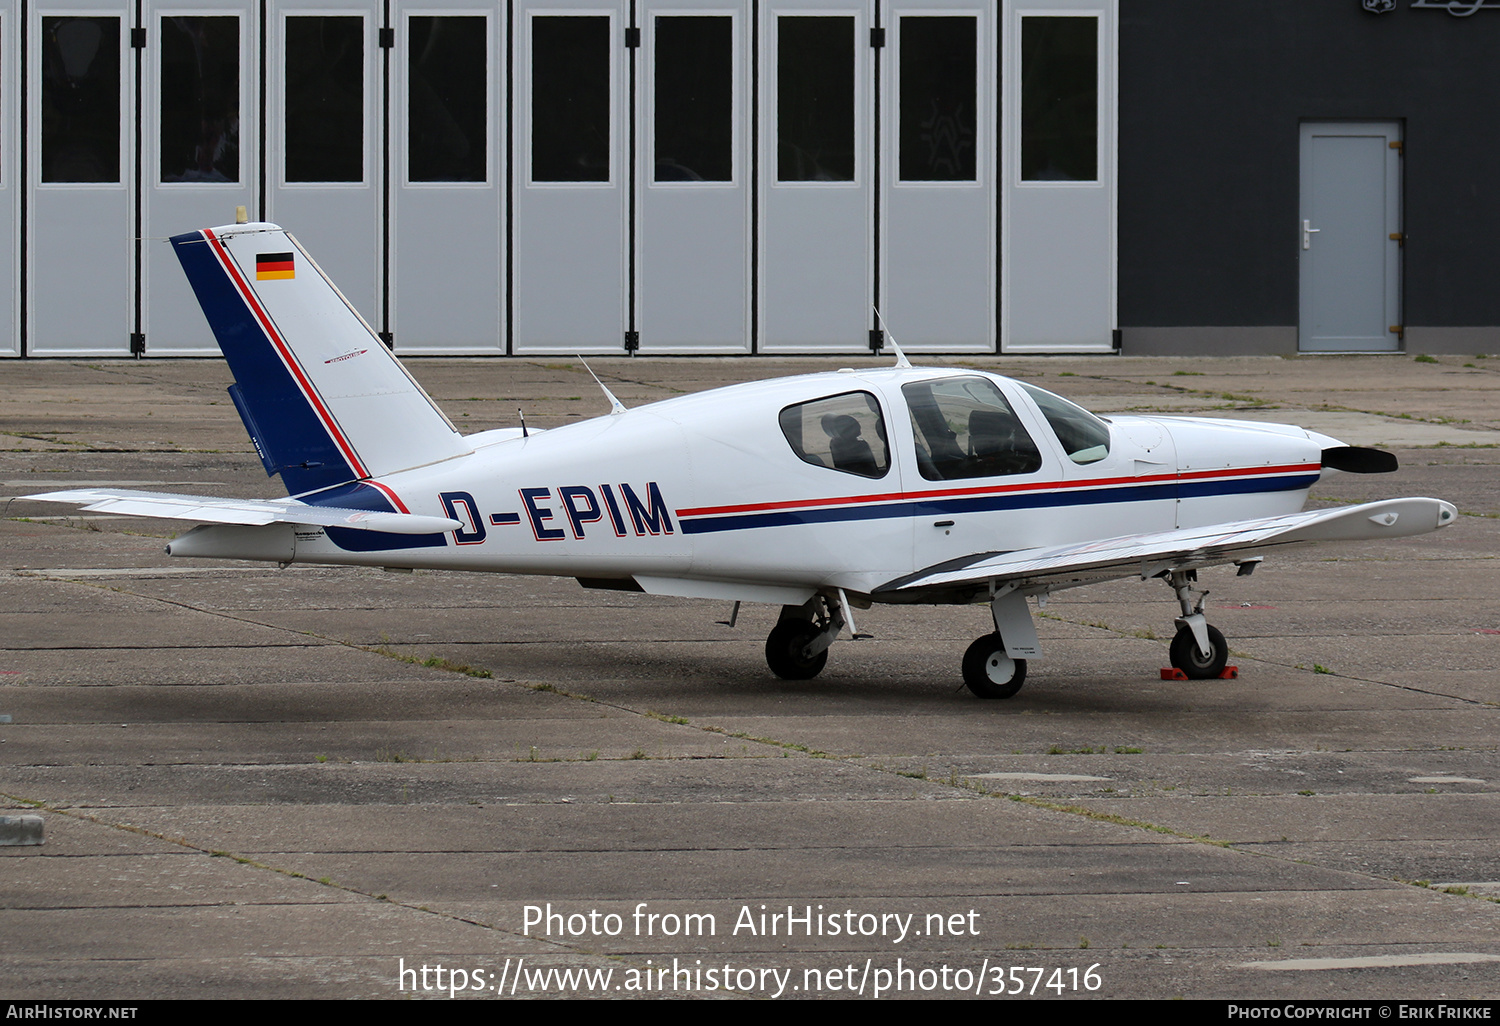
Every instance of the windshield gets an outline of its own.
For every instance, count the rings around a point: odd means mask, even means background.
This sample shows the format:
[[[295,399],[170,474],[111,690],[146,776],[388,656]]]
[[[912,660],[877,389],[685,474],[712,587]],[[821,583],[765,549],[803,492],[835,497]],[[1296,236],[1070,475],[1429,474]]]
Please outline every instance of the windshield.
[[[1110,428],[1104,421],[1068,400],[1025,382],[1018,382],[1032,398],[1056,435],[1070,459],[1077,464],[1089,464],[1103,459],[1109,454]]]

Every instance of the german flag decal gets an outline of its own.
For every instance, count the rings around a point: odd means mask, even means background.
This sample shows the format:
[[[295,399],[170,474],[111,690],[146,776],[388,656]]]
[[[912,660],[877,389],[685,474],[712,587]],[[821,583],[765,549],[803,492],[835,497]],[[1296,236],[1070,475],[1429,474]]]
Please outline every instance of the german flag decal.
[[[262,253],[256,255],[256,280],[293,279],[295,275],[293,252],[282,252],[280,253]]]

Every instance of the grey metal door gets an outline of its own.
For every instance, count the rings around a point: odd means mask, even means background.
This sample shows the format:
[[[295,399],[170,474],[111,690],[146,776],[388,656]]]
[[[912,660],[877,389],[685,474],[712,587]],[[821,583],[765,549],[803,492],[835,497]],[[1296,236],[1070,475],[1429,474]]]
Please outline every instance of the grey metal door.
[[[314,7],[298,0],[272,0],[268,19],[267,162],[267,219],[281,223],[301,241],[364,319],[382,328],[382,177],[385,173],[378,46],[379,11],[371,0],[322,0]]]
[[[1400,124],[1393,122],[1307,122],[1301,126],[1300,156],[1301,164],[1300,208],[1296,234],[1299,258],[1299,349],[1318,352],[1395,352],[1400,346]]]
[[[759,349],[763,352],[865,352],[873,323],[873,172],[870,141],[873,84],[868,7],[849,0],[779,0],[761,6],[760,85],[761,94],[759,239]]]
[[[664,0],[641,5],[643,54],[639,64],[637,126],[636,320],[641,353],[749,351],[749,120],[746,114],[749,81],[748,4],[718,0]]]
[[[1118,0],[1005,0],[1005,85],[1003,89],[1002,320],[1002,349],[1007,352],[1108,352],[1116,317],[1116,76]]]
[[[624,153],[629,64],[621,9],[585,6],[576,0],[530,0],[517,6],[513,28],[517,61],[511,70],[514,101],[512,219],[512,346],[514,353],[619,353],[622,349],[627,321],[628,168]]]
[[[197,0],[188,8],[176,0],[148,1],[143,9],[146,32],[142,93],[143,236],[141,298],[147,356],[218,355],[219,349],[167,239],[175,234],[234,221],[238,205],[253,213],[257,199],[259,112],[257,77],[258,17],[254,7],[240,0]]]
[[[501,19],[491,1],[453,0],[437,12],[402,13],[397,16],[392,103],[395,112],[390,171],[392,178],[391,312],[395,349],[401,353],[491,353],[502,350],[501,252],[504,222],[501,214],[502,170],[498,157],[501,120],[497,98]]]
[[[128,355],[135,275],[133,203],[134,158],[127,129],[134,106],[126,4],[84,0],[51,0],[30,10],[27,170],[29,199],[28,257],[28,352],[37,355]]]
[[[992,102],[996,92],[995,30],[993,5],[970,0],[901,0],[886,7],[883,19],[890,39],[889,58],[882,60],[882,198],[880,306],[886,324],[906,351],[989,352],[995,351],[996,236],[995,137]]]
[[[19,356],[19,243],[18,234],[20,190],[17,177],[19,170],[16,127],[19,123],[19,58],[17,6],[14,0],[0,0],[0,356]]]

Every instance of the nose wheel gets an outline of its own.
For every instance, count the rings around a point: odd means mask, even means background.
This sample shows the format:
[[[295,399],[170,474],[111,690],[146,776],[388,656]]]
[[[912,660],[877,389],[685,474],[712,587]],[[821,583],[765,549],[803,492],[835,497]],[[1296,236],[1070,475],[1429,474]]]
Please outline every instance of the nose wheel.
[[[1179,628],[1170,646],[1170,663],[1190,679],[1209,679],[1221,677],[1226,665],[1229,652],[1226,640],[1217,628],[1205,624],[1209,650],[1205,652],[1200,649],[1198,641],[1191,627],[1186,625]]]
[[[1208,679],[1220,677],[1225,669],[1229,653],[1227,642],[1220,631],[1207,623],[1203,608],[1208,591],[1192,588],[1198,577],[1195,569],[1178,569],[1160,574],[1174,590],[1183,613],[1176,621],[1178,630],[1170,646],[1169,654],[1172,666],[1191,679]]]
[[[966,651],[962,664],[964,683],[975,696],[987,699],[1003,699],[1013,697],[1024,684],[1027,665],[1025,659],[1014,659],[1008,656],[1001,635],[997,632],[978,638]]]

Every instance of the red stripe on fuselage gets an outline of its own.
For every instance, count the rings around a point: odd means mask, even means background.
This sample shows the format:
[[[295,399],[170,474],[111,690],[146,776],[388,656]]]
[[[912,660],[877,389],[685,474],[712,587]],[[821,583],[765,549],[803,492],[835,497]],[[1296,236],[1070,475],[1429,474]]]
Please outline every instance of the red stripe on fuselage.
[[[683,509],[676,510],[679,518],[753,512],[788,510],[820,506],[855,505],[894,501],[957,497],[1015,492],[1106,487],[1124,484],[1150,484],[1182,480],[1194,480],[1218,477],[1231,478],[1246,478],[1321,470],[1321,464],[1298,464],[1272,467],[1241,468],[1168,474],[1069,481],[1045,481],[963,488],[907,492],[903,491],[842,497],[811,499]]]
[[[204,229],[203,233],[243,299],[261,325],[288,370],[329,433],[344,455],[357,479],[367,478],[368,473],[352,447],[302,371],[299,364],[244,280],[233,260],[212,230]]]
[[[405,505],[395,491],[388,486],[374,479],[366,479],[363,483],[375,488],[384,494],[391,502],[399,513],[409,513],[410,511]]]

